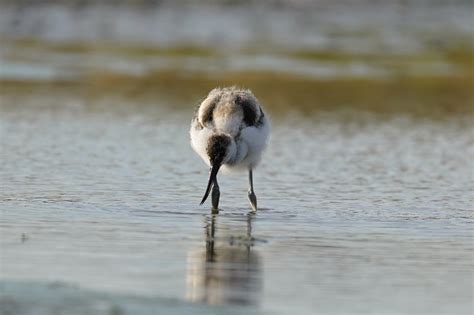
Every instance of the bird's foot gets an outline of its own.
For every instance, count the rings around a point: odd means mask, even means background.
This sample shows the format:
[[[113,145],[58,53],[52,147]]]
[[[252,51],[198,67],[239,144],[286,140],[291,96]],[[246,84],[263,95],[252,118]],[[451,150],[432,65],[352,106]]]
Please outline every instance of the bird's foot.
[[[253,190],[249,190],[248,193],[248,198],[250,203],[253,210],[253,211],[257,211],[257,199],[255,194]]]

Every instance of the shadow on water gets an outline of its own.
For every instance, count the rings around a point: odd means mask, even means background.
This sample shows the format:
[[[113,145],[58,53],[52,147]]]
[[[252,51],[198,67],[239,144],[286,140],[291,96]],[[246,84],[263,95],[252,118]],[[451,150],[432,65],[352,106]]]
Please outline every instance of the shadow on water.
[[[206,217],[205,228],[205,253],[201,250],[192,252],[188,256],[187,295],[187,299],[193,302],[205,303],[215,305],[257,305],[261,299],[262,287],[262,265],[260,257],[253,247],[254,241],[252,234],[252,222],[255,214],[249,213],[246,220],[246,233],[242,236],[242,226],[229,225],[218,222],[225,218],[214,215]]]

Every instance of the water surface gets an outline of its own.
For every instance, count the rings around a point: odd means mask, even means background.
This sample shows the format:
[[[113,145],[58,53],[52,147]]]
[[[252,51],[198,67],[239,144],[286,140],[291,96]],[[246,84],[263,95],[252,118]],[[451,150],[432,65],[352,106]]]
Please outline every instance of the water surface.
[[[382,119],[369,113],[321,113],[306,118],[298,114],[274,115],[272,140],[261,166],[255,172],[256,191],[261,209],[253,215],[246,199],[247,175],[221,176],[221,213],[211,217],[209,205],[198,207],[207,179],[207,168],[189,148],[188,124],[194,108],[172,110],[168,104],[130,104],[108,99],[88,103],[79,97],[40,96],[3,98],[0,115],[1,153],[1,263],[2,291],[0,307],[16,314],[47,314],[62,309],[69,314],[145,314],[151,312],[213,314],[243,313],[302,314],[327,313],[468,314],[472,312],[473,224],[473,131],[469,119],[453,116],[440,121],[400,115]]]

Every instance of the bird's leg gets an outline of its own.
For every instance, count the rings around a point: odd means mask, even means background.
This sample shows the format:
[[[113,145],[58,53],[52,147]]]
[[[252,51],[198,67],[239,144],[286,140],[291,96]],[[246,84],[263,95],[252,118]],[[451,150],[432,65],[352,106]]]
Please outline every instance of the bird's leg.
[[[212,201],[212,212],[213,214],[217,214],[219,211],[218,205],[219,205],[220,192],[218,183],[216,178],[214,181],[212,189],[211,197]]]
[[[254,192],[253,185],[253,178],[252,169],[249,169],[249,183],[248,198],[252,207],[253,211],[257,211],[257,200],[256,196]]]

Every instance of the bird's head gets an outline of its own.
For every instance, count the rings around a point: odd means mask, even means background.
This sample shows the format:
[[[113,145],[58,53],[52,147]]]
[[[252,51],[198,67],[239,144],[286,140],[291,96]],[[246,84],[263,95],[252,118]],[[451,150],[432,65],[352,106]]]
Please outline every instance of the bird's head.
[[[209,138],[206,149],[211,169],[207,187],[203,198],[200,204],[203,204],[207,198],[210,192],[212,186],[216,180],[218,171],[223,164],[230,162],[232,158],[236,152],[236,147],[235,143],[230,136],[223,134],[217,134],[219,135],[214,135]]]

